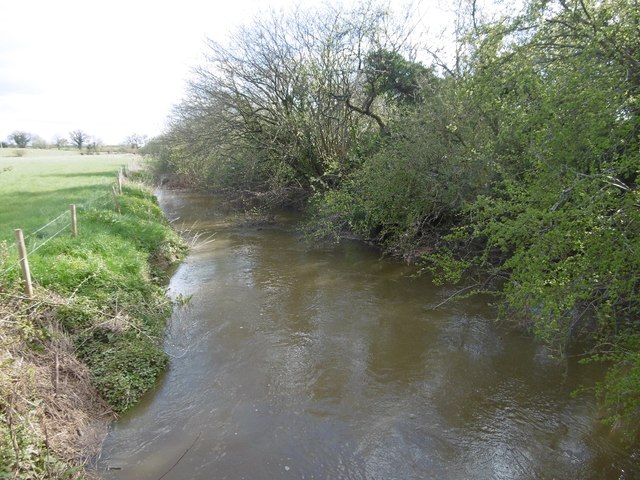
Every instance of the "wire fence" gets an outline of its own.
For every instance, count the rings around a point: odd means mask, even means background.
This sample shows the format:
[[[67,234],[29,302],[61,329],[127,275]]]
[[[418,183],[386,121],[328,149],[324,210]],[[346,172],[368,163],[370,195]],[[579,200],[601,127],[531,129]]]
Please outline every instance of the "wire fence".
[[[67,232],[71,235],[72,217],[72,213],[70,209],[66,209],[45,224],[30,232],[23,234],[26,250],[27,257],[36,252],[53,240]],[[18,251],[18,241],[11,242],[13,243],[0,242],[0,279],[19,269],[21,265],[20,255]],[[75,204],[76,208],[82,211],[86,211],[92,208],[104,207],[107,202],[112,202],[112,191],[110,189],[99,194],[85,199],[79,203]]]

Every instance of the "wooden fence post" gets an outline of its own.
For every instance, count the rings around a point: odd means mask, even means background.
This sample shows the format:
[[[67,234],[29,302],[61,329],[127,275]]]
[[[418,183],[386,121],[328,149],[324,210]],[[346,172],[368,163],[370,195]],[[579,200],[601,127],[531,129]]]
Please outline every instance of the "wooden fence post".
[[[15,229],[15,233],[16,237],[19,254],[22,273],[25,284],[25,293],[28,298],[33,298],[33,290],[32,286],[30,270],[28,261],[27,252],[24,240],[23,233],[21,229]]]
[[[122,169],[121,167],[118,171],[117,177],[118,191],[119,194],[122,195]]]
[[[77,222],[76,209],[76,205],[74,204],[70,204],[69,207],[70,207],[71,219],[71,235],[73,238],[77,237]]]
[[[114,200],[115,208],[118,213],[121,213],[120,208],[120,206],[117,193],[116,192],[116,187],[114,186],[112,186],[113,200]]]

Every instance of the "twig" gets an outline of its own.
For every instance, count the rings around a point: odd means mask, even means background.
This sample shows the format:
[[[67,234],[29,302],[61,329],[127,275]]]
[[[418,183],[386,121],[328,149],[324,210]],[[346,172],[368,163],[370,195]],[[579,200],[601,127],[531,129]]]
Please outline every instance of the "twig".
[[[193,442],[178,459],[171,467],[171,468],[162,475],[158,480],[161,480],[173,470],[184,457],[196,443],[202,435],[201,431],[197,436]]]
[[[68,301],[69,301],[73,300],[76,295],[83,284],[90,280],[91,279],[96,277],[96,273],[95,272],[90,275],[84,278],[76,287],[70,296],[69,295]]]
[[[56,395],[58,394],[59,386],[59,354],[57,348],[54,354],[54,391]]]
[[[16,434],[14,429],[13,416],[13,408],[15,400],[15,393],[10,395],[9,404],[7,410],[7,421],[10,435],[12,443],[16,457],[16,464],[19,464],[21,460],[20,449],[17,441]]]
[[[434,307],[433,308],[434,310],[440,307],[448,302],[452,299],[457,296],[461,293],[465,291],[478,286],[478,284],[474,284],[474,285],[469,286],[459,290]]]
[[[51,466],[50,457],[50,448],[49,435],[46,422],[42,422],[45,438],[46,459],[46,463],[47,473],[49,477],[51,477],[50,464]]]

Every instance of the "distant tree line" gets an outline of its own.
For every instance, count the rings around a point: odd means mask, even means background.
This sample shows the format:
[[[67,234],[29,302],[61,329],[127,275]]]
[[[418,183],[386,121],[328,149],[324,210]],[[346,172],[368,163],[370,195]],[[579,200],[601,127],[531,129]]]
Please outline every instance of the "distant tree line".
[[[472,0],[460,4],[454,59],[447,59],[430,50],[430,62],[416,62],[417,47],[410,42],[411,24],[378,5],[367,2],[348,9],[326,7],[265,16],[240,29],[224,44],[208,42],[206,61],[198,68],[185,99],[176,107],[168,131],[148,145],[164,169],[181,174],[197,186],[238,193],[269,205],[298,204],[308,210],[310,234],[339,239],[344,233],[375,241],[384,249],[417,262],[439,282],[459,282],[464,293],[490,292],[500,298],[500,317],[519,323],[560,355],[581,344],[587,361],[608,361],[608,375],[596,390],[613,423],[620,420],[636,433],[640,412],[640,117],[640,9],[636,0],[526,0],[520,13],[489,20]]]
[[[7,140],[0,143],[1,147],[6,148],[14,146],[21,149],[31,147],[41,149],[52,147],[59,149],[63,149],[70,145],[79,150],[85,149],[89,151],[98,151],[102,145],[102,141],[97,137],[92,136],[80,129],[69,132],[68,138],[58,135],[54,136],[50,144],[43,138],[25,131],[15,131],[7,136]],[[144,147],[148,139],[147,135],[133,133],[125,138],[121,145],[125,146],[133,151],[137,151],[140,148]]]

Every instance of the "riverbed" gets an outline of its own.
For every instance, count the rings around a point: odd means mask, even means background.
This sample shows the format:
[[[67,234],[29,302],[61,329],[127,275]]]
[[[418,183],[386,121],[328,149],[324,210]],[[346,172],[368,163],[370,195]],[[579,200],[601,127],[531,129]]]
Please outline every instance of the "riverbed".
[[[178,268],[169,285],[169,294],[179,302],[169,325],[164,346],[172,358],[167,373],[144,401],[113,424],[98,467],[104,479],[440,479],[615,479],[640,477],[633,457],[622,446],[620,437],[601,425],[598,410],[589,391],[572,395],[577,389],[591,387],[603,374],[601,366],[579,364],[574,357],[560,361],[524,332],[497,323],[490,296],[447,300],[457,289],[434,286],[427,276],[416,276],[416,269],[382,256],[378,250],[351,240],[335,244],[310,243],[298,232],[296,215],[281,213],[269,224],[247,222],[223,208],[218,198],[195,193],[161,192],[159,200],[167,215],[199,236],[185,262]]]

